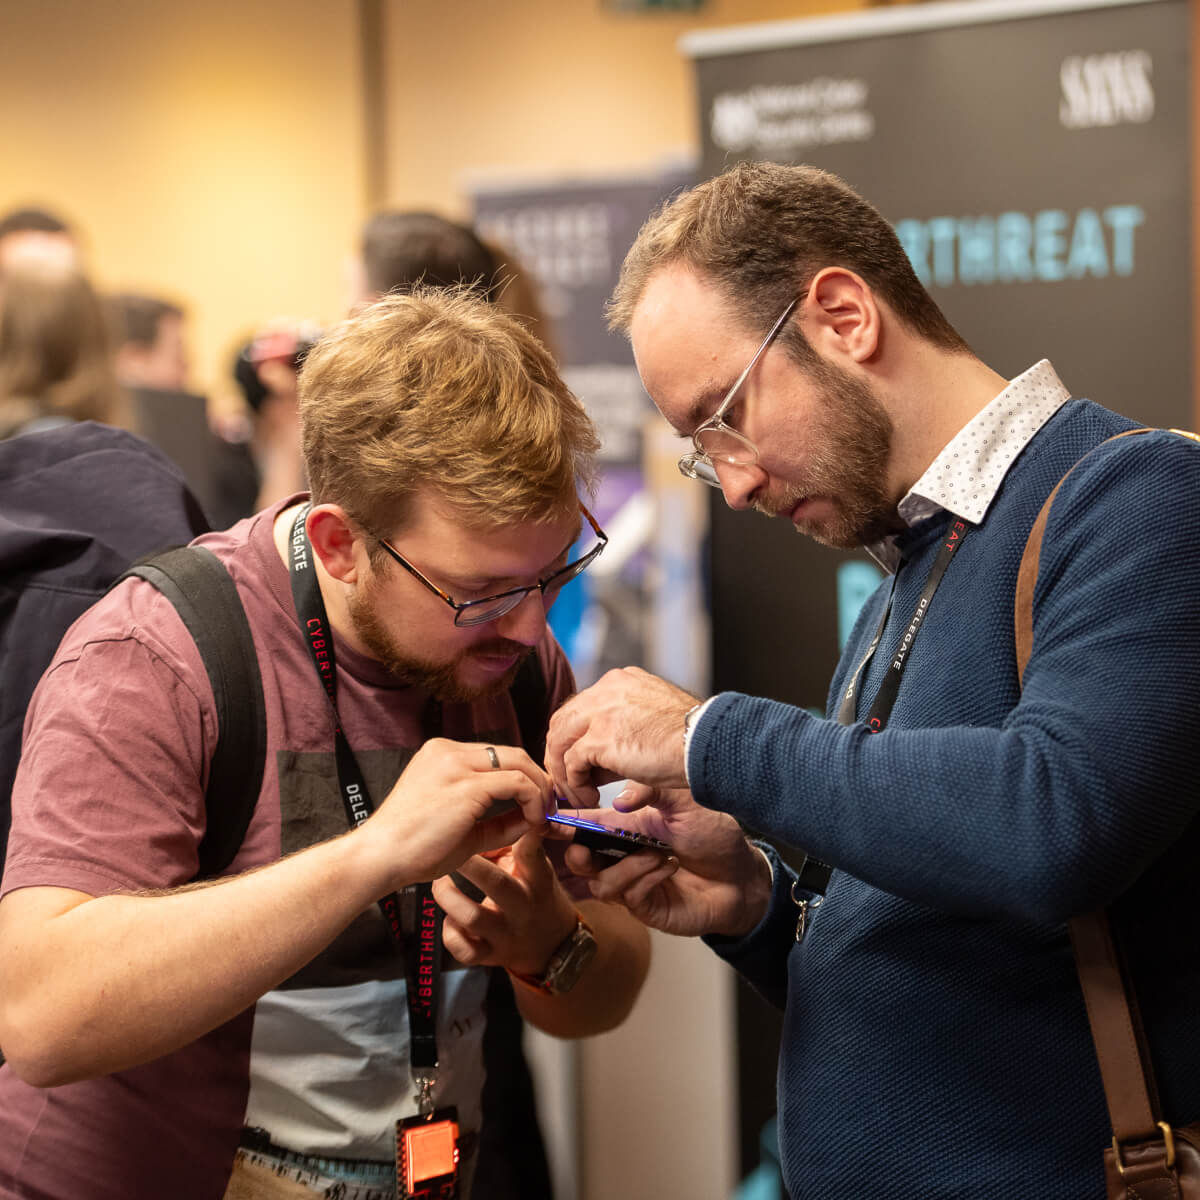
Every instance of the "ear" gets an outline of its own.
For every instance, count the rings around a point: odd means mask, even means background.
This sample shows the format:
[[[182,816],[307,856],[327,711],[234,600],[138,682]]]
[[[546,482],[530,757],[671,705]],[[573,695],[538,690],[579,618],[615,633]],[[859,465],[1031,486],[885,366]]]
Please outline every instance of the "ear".
[[[313,507],[307,519],[307,532],[314,552],[329,575],[340,582],[351,584],[356,583],[366,560],[366,551],[361,537],[345,512],[339,505],[325,504]]]
[[[881,335],[881,313],[871,288],[858,274],[843,267],[827,267],[818,272],[803,303],[803,311],[809,327],[804,331],[815,348],[829,358],[847,357],[855,363],[865,362],[873,356],[879,347]]]

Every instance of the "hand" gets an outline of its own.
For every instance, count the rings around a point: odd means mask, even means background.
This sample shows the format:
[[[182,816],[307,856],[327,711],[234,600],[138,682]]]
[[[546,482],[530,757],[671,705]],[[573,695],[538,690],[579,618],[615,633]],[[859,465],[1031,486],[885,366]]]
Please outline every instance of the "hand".
[[[532,828],[543,828],[546,816],[555,810],[555,798],[548,778],[521,749],[508,746],[493,747],[502,767],[494,769],[484,744],[457,742],[437,737],[422,744],[379,809],[355,836],[370,837],[377,848],[388,883],[383,892],[448,874],[471,856],[507,845]],[[487,816],[496,804],[511,800],[517,806],[499,815]]]
[[[557,946],[573,931],[578,917],[574,906],[560,886],[545,853],[540,832],[529,832],[497,856],[476,856],[463,864],[459,873],[485,894],[478,902],[467,895],[449,878],[438,879],[433,886],[434,896],[444,912],[443,943],[456,960],[469,965],[497,965],[523,975],[541,975]]]
[[[598,803],[597,785],[626,777],[664,788],[686,787],[683,741],[684,716],[697,702],[695,698],[671,684],[634,666],[607,672],[599,681],[567,701],[550,719],[545,761],[558,790],[582,808]]]
[[[738,938],[750,932],[766,912],[771,890],[770,869],[764,856],[748,841],[734,818],[702,808],[686,789],[656,789],[631,782],[614,801],[616,810],[588,810],[587,819],[611,826],[629,828],[670,843],[676,854],[666,859],[653,852],[639,852],[613,863],[580,847],[569,847],[565,855],[568,867],[591,880],[591,892],[597,900],[620,902],[649,927],[685,937],[714,933]]]

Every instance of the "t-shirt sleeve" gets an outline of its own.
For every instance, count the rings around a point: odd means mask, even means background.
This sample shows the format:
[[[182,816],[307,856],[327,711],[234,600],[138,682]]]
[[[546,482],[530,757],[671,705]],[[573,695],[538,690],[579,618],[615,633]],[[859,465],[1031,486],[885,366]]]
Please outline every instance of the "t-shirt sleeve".
[[[25,724],[22,756],[13,790],[13,822],[1,891],[30,886],[61,886],[94,894],[171,887],[190,881],[198,869],[197,848],[205,827],[204,785],[216,731],[210,691],[199,656],[172,610],[163,618],[171,640],[146,639],[136,622],[118,622],[105,632],[93,609],[69,632],[33,697]],[[146,604],[160,611],[168,602],[153,592]]]

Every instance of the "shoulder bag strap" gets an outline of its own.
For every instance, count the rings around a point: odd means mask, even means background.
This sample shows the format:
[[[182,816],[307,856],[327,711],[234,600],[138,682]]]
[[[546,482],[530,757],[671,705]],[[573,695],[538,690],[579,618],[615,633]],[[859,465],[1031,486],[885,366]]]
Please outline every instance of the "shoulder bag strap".
[[[1124,982],[1106,910],[1099,910],[1070,920],[1069,929],[1114,1133],[1119,1142],[1152,1136],[1156,1131],[1157,1096],[1139,1015]],[[1018,673],[1021,680],[1033,649],[1033,599],[1041,548],[1050,507],[1074,466],[1061,479],[1042,506],[1028,538],[1020,564],[1015,601],[1015,628]],[[1146,428],[1119,433],[1116,438],[1149,432]]]

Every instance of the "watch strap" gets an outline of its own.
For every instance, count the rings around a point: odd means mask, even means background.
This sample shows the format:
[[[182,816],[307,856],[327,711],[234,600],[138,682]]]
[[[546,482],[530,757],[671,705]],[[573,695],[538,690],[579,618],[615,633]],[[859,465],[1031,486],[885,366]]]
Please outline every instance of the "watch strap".
[[[596,953],[598,945],[592,928],[577,911],[575,927],[554,950],[544,971],[539,975],[529,975],[510,971],[512,977],[533,988],[549,995],[561,995],[572,989]]]

